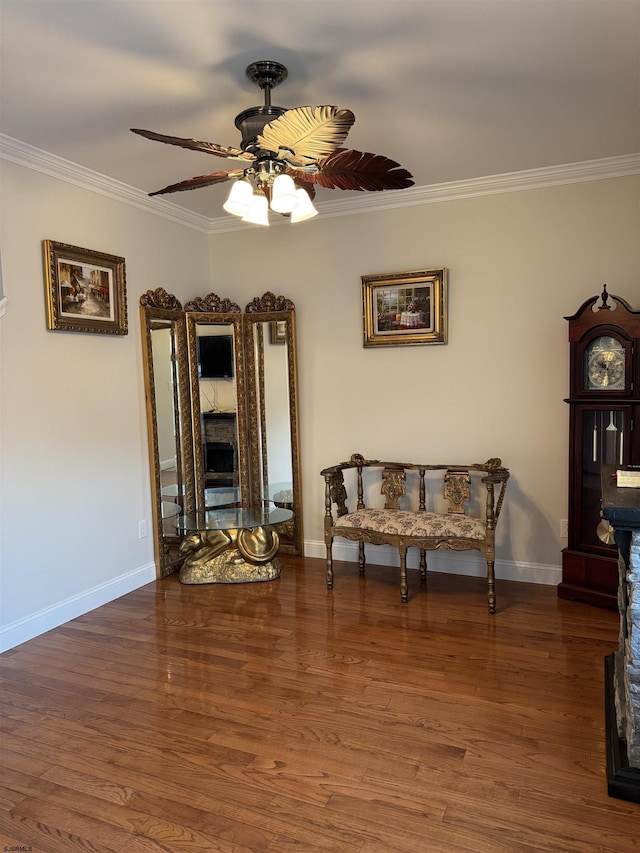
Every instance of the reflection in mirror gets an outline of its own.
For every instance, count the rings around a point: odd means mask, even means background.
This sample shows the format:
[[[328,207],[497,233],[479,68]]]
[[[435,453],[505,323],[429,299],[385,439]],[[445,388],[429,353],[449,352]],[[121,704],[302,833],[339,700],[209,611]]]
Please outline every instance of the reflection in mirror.
[[[258,367],[258,387],[260,418],[260,460],[264,489],[263,497],[272,501],[277,492],[292,489],[292,464],[287,345],[286,338],[274,343],[273,332],[274,322],[256,323],[255,330],[256,363]]]
[[[239,306],[211,294],[205,298],[186,305],[187,317],[187,332],[191,385],[195,479],[196,511],[202,511],[209,507],[241,503],[248,492],[247,455],[243,438],[246,432],[246,413],[242,343],[242,324]]]
[[[159,465],[161,474],[161,495],[164,503],[170,504],[164,508],[163,535],[171,534],[172,530],[167,525],[166,519],[170,514],[171,506],[182,501],[182,467],[177,445],[180,434],[180,424],[179,391],[173,329],[171,321],[156,321],[151,323],[152,370],[155,394],[155,407]],[[169,497],[174,501],[166,501]]]
[[[189,441],[185,447],[184,436],[190,434],[190,417],[188,374],[184,318],[179,301],[161,289],[149,291],[140,298],[141,328],[142,332],[152,493],[152,509],[155,553],[157,573],[160,578],[172,572],[180,558],[178,550],[179,542],[172,519],[182,511],[189,511],[193,506],[193,471]]]
[[[251,480],[252,500],[272,501],[275,505],[294,510],[294,518],[281,528],[281,550],[286,553],[303,554],[302,507],[300,488],[300,461],[299,457],[294,304],[289,300],[267,293],[247,306],[244,319],[249,407],[249,442],[251,450]]]

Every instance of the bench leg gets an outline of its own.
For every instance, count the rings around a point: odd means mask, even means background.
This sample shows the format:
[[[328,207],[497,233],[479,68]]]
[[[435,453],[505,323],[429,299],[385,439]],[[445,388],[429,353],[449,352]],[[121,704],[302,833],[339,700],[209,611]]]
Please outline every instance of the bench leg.
[[[495,575],[494,560],[487,560],[487,570],[488,592],[488,608],[490,614],[494,614],[496,611]]]
[[[333,581],[334,577],[332,559],[332,539],[328,541],[326,546],[327,550],[327,558],[326,579],[327,587],[329,590],[333,589]]]
[[[402,603],[408,603],[408,587],[407,576],[406,559],[407,547],[403,545],[399,546],[400,564],[400,585],[401,599]]]
[[[426,580],[427,576],[426,549],[420,549],[420,574],[422,580]]]
[[[358,560],[359,570],[360,574],[364,574],[365,568],[365,549],[364,542],[360,541],[358,544]]]

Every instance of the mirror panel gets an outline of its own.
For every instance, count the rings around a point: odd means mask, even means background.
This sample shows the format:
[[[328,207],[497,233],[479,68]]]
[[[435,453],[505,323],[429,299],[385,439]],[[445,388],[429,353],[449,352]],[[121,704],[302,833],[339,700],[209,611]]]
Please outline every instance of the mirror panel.
[[[178,550],[180,540],[176,533],[172,519],[182,511],[190,513],[194,504],[194,489],[193,468],[190,447],[191,420],[185,323],[180,303],[161,289],[142,296],[140,312],[143,349],[152,495],[152,518],[157,575],[161,577],[171,573],[180,558]]]
[[[264,299],[271,294],[267,294],[260,300],[255,300],[244,315],[247,370],[251,492],[252,502],[269,501],[294,511],[294,518],[280,530],[282,552],[297,554],[303,554],[302,503],[301,499],[295,331],[295,315],[293,305],[289,300],[282,300],[285,306],[279,310],[250,310],[254,308],[277,308]]]
[[[196,512],[216,505],[241,503],[249,493],[246,444],[243,438],[246,433],[246,407],[242,328],[241,314],[198,312],[187,313],[187,340],[191,387],[192,416]]]

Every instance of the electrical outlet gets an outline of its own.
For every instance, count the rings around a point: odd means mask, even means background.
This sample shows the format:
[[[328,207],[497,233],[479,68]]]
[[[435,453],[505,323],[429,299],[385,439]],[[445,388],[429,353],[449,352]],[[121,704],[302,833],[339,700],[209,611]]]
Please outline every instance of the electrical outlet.
[[[139,529],[138,533],[139,539],[147,538],[147,520],[139,520]]]
[[[568,538],[568,519],[560,519],[560,538]]]

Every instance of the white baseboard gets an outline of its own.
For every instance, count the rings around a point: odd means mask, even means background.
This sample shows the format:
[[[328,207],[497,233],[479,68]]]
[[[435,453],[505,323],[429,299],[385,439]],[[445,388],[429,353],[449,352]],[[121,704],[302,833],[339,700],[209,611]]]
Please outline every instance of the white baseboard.
[[[561,566],[508,561],[496,559],[495,564],[496,579],[548,585],[556,585],[561,582],[562,576]],[[476,552],[429,551],[427,555],[428,570],[436,572],[482,577],[486,576],[486,563],[482,555]],[[373,565],[388,566],[399,566],[398,550],[384,545],[365,546],[366,559]],[[333,547],[333,560],[357,563],[358,557],[358,543],[346,540],[335,540]],[[304,556],[326,558],[326,548],[324,542],[305,540]],[[412,548],[407,551],[407,569],[417,569],[419,557],[418,549]]]
[[[0,653],[5,651],[42,634],[140,587],[156,579],[155,563],[150,563],[141,567],[42,610],[0,628]]]

